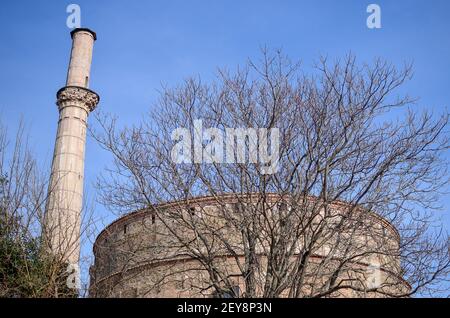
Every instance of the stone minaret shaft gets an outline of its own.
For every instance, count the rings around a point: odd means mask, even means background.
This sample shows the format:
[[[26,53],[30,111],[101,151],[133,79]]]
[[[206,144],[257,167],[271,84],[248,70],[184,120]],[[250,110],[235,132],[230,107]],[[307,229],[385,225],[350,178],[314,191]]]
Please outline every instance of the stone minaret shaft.
[[[80,241],[81,213],[82,209],[85,148],[87,120],[89,113],[94,110],[99,101],[99,96],[94,92],[88,89],[93,47],[96,37],[95,33],[87,29],[76,29],[70,33],[73,41],[66,86],[59,90],[57,94],[57,103],[59,111],[59,120],[52,167],[49,188],[49,195],[47,205],[45,231],[52,253],[61,257],[64,261],[74,264],[78,263],[80,251]]]

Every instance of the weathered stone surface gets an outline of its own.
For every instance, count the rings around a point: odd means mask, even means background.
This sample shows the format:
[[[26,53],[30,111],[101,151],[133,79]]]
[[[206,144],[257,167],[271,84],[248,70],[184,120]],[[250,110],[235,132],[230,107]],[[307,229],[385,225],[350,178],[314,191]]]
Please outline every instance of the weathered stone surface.
[[[52,253],[59,255],[66,261],[73,264],[78,263],[80,250],[80,229],[83,200],[84,165],[87,119],[90,112],[94,110],[99,101],[99,96],[94,92],[88,89],[93,46],[95,34],[85,28],[71,32],[73,41],[66,86],[57,92],[57,103],[59,110],[59,119],[52,166],[49,189],[49,196],[47,204],[45,230],[48,237]]]
[[[148,210],[136,211],[118,219],[100,233],[94,245],[95,264],[91,267],[90,297],[211,297],[214,293],[213,288],[208,288],[209,284],[208,274],[196,260],[188,256],[173,235],[166,230],[161,218],[168,213],[177,213],[184,209],[187,214],[194,207],[198,218],[203,218],[197,229],[202,233],[201,224],[205,224],[209,227],[221,232],[240,255],[230,255],[225,248],[218,245],[214,247],[214,253],[221,256],[216,258],[216,265],[222,268],[224,272],[236,278],[235,284],[243,290],[244,280],[240,275],[238,264],[243,265],[245,261],[243,246],[238,234],[224,224],[224,220],[216,217],[225,209],[234,209],[236,195],[191,199],[189,206],[181,202],[171,202],[157,206]],[[388,222],[374,213],[368,213],[360,220],[365,224],[353,234],[354,252],[362,255],[349,264],[349,270],[345,273],[366,281],[371,279],[368,267],[379,268],[379,276],[375,278],[387,283],[390,293],[403,293],[408,287],[400,276],[400,261],[398,256],[399,240],[398,231]],[[310,270],[314,271],[314,264],[318,264],[330,254],[330,247],[336,238],[328,234],[326,239],[311,257]],[[362,293],[357,293],[349,289],[343,289],[331,296],[336,297],[360,297],[367,296]],[[263,269],[268,265],[264,246],[259,245],[257,249],[259,261]],[[190,241],[196,238],[187,228],[180,228],[178,235]],[[346,203],[338,202],[330,207],[336,214],[345,213]],[[334,257],[339,257],[339,250],[333,249]],[[372,293],[368,296],[372,297],[383,294]],[[158,211],[158,218],[154,218],[154,211]],[[273,200],[278,200],[280,196],[274,195]],[[376,250],[380,253],[367,252]],[[333,268],[333,261],[328,265]],[[297,254],[302,249],[300,245]]]

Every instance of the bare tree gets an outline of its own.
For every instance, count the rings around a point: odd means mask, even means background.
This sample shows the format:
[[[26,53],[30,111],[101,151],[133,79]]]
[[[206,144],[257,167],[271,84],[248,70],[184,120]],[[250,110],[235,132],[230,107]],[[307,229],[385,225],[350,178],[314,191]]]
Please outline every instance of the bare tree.
[[[160,289],[161,285],[184,276],[198,278],[189,286],[201,295],[210,294],[250,297],[334,297],[343,295],[404,297],[420,293],[448,292],[449,260],[448,235],[436,221],[432,212],[438,208],[439,195],[448,183],[447,162],[444,155],[449,146],[448,113],[438,116],[414,110],[415,100],[407,96],[397,96],[397,90],[413,75],[410,64],[400,70],[380,58],[371,64],[359,64],[352,55],[332,63],[323,58],[315,66],[312,76],[304,75],[299,63],[293,63],[280,53],[270,54],[265,50],[259,63],[251,62],[234,72],[220,70],[216,82],[209,85],[193,78],[174,89],[164,88],[153,110],[137,125],[119,130],[116,118],[108,115],[97,115],[101,131],[92,134],[114,158],[113,164],[98,180],[103,205],[120,214],[143,209],[159,221],[156,231],[143,226],[142,231],[153,231],[157,234],[151,242],[142,233],[109,254],[123,253],[123,259],[115,270],[125,273],[137,263],[179,259],[185,257],[196,260],[195,268],[173,268],[159,275],[150,288]],[[280,141],[275,173],[267,173],[266,167],[275,163],[252,160],[254,153],[260,151],[261,145],[252,148],[250,132],[240,140],[249,152],[239,158],[239,150],[232,135],[232,161],[198,159],[196,149],[184,152],[179,163],[173,160],[174,145],[181,140],[175,132],[183,126],[190,132],[187,145],[195,144],[200,118],[203,125],[227,133],[236,128],[279,129],[279,140],[267,141],[274,151],[275,142]],[[381,283],[373,284],[366,268],[371,264],[381,264],[385,273]],[[209,135],[200,139],[202,151],[219,140]],[[206,196],[217,208],[213,212],[195,198]],[[398,119],[392,115],[393,109],[402,109]],[[242,288],[242,293],[235,292],[236,280]],[[150,248],[154,253],[141,254]]]
[[[52,235],[52,229],[47,228],[45,233],[45,209],[48,196],[52,191],[48,187],[48,175],[47,170],[41,168],[29,146],[29,139],[25,132],[22,120],[16,134],[12,140],[9,139],[7,128],[0,124],[0,258],[0,297],[76,297],[80,291],[76,290],[75,277],[69,278],[71,274],[77,275],[74,269],[68,271],[68,265],[60,255],[52,255],[47,245],[47,235]],[[89,224],[89,216],[85,218],[83,229]],[[67,281],[74,283],[70,287]]]

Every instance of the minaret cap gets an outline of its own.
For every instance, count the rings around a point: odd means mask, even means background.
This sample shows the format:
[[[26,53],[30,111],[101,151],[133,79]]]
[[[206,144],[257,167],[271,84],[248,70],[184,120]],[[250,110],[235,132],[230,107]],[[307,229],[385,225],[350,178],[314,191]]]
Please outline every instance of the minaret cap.
[[[97,37],[95,32],[87,28],[77,28],[73,30],[72,30],[70,34],[71,34],[72,40],[74,35],[74,34],[78,32],[85,31],[83,32],[88,32],[93,35],[94,41],[97,40]]]

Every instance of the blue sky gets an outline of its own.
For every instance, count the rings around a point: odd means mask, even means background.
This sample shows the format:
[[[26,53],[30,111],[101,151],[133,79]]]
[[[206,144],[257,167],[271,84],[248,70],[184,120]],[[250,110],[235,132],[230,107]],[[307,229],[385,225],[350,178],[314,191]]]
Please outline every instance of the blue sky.
[[[361,61],[370,61],[375,57],[381,56],[399,65],[406,61],[414,61],[416,75],[405,87],[405,91],[421,99],[416,107],[443,111],[450,106],[450,6],[449,0],[417,1],[346,0],[340,1],[280,1],[232,0],[208,1],[204,0],[124,1],[99,0],[95,1],[28,1],[1,1],[0,10],[0,114],[4,123],[13,131],[22,115],[31,135],[31,142],[42,164],[50,167],[58,115],[55,99],[56,90],[64,86],[71,43],[66,21],[66,6],[73,2],[81,6],[82,26],[90,28],[97,32],[98,40],[95,45],[90,87],[101,95],[101,108],[118,116],[122,124],[136,123],[155,101],[162,84],[174,86],[190,75],[202,77],[204,81],[212,80],[218,67],[233,67],[245,63],[248,58],[258,58],[260,47],[280,48],[293,59],[300,59],[307,68],[323,53],[331,57],[341,57],[351,51]],[[86,168],[86,189],[89,199],[95,199],[93,184],[99,171],[108,163],[109,158],[90,138],[87,145]],[[366,28],[366,8],[371,3],[379,4],[382,11],[382,28],[375,30]],[[450,199],[443,198],[445,223],[450,230]],[[106,216],[105,223],[114,219],[98,206],[96,213],[100,216]],[[91,247],[86,245],[85,252],[89,252]]]

